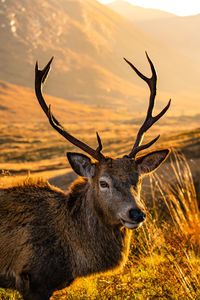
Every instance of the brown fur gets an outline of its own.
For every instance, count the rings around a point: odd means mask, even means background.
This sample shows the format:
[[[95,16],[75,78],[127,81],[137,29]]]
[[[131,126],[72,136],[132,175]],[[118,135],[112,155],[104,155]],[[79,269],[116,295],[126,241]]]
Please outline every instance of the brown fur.
[[[67,286],[74,278],[89,275],[107,270],[117,266],[124,261],[128,251],[127,240],[124,244],[124,238],[127,233],[125,227],[122,231],[116,230],[111,231],[108,229],[102,233],[101,226],[89,213],[86,198],[82,199],[82,193],[87,191],[87,180],[78,179],[73,185],[70,194],[66,194],[44,182],[37,183],[26,181],[15,187],[0,190],[0,217],[1,221],[0,232],[1,239],[0,244],[0,286],[6,288],[11,288],[19,290],[23,295],[25,300],[29,289],[29,282],[34,286],[44,284],[50,296],[53,290]],[[110,252],[107,251],[108,243],[114,244],[114,248],[110,247]],[[99,249],[97,254],[97,240]],[[33,226],[36,232],[32,232]],[[25,276],[28,280],[23,280]]]

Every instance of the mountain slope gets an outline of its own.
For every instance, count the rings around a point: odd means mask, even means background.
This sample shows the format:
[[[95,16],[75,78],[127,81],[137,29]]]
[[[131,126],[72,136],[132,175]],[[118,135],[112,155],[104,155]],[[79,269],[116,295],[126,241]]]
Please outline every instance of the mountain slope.
[[[171,17],[176,16],[174,14],[160,10],[156,9],[149,8],[145,8],[138,6],[133,5],[128,2],[119,0],[106,4],[109,7],[116,12],[120,14],[132,22],[143,21],[147,21],[161,19],[167,19]]]
[[[164,11],[154,9],[135,6],[125,1],[118,0],[107,5],[122,16],[126,18],[139,28],[158,40],[175,49],[186,56],[200,60],[200,40],[198,37],[198,29],[200,29],[200,14],[191,16],[180,17],[169,13]]]
[[[200,14],[196,15],[183,17],[174,17],[167,20],[166,19],[149,21],[138,22],[137,25],[139,27],[146,32],[147,32],[156,38],[169,45],[169,44],[185,55],[190,56],[194,58],[200,62],[200,40],[198,37],[198,31],[200,28]]]
[[[34,90],[29,88],[17,86],[4,81],[0,81],[0,115],[1,125],[8,123],[22,123],[26,124],[30,123],[48,123],[47,119],[39,105],[35,95]],[[62,99],[50,96],[45,94],[45,100],[47,104],[52,104],[52,109],[53,111],[63,123],[67,121],[68,124],[76,122],[87,122],[100,120],[104,119],[113,120],[118,120],[122,119],[122,115],[120,113],[116,113],[110,109],[105,109],[98,107],[98,114],[97,109],[90,106],[72,102],[67,100]]]
[[[49,77],[46,90],[51,95],[90,104],[107,106],[118,109],[118,106],[127,108],[131,105],[143,109],[143,98],[149,93],[144,82],[136,76],[127,64],[122,60],[123,56],[131,60],[143,73],[150,74],[149,66],[143,51],[147,50],[157,69],[159,82],[159,90],[171,96],[190,91],[200,92],[199,80],[200,70],[197,66],[196,62],[171,49],[146,33],[105,6],[93,0],[78,0],[68,1],[62,0],[58,1],[54,0],[44,1],[35,0],[31,2],[27,0],[9,0],[1,3],[0,14],[0,35],[1,39],[0,50],[0,79],[16,84],[31,87],[34,81],[34,64],[38,58],[40,66],[44,66],[52,55],[56,56],[53,65],[53,69]]]

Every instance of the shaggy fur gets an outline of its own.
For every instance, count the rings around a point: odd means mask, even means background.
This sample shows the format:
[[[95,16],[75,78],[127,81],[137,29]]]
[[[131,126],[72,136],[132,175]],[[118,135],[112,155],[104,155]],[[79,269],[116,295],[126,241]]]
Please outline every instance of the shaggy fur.
[[[53,291],[68,286],[75,278],[105,271],[115,268],[125,261],[128,251],[128,247],[130,234],[127,229],[114,228],[111,230],[100,223],[93,213],[93,208],[86,197],[88,188],[88,184],[87,180],[80,179],[73,184],[70,192],[67,194],[51,186],[46,182],[40,183],[27,181],[15,187],[4,189],[0,189],[0,218],[1,222],[0,231],[0,286],[4,288],[9,288],[16,289],[23,295],[24,299],[49,299]]]

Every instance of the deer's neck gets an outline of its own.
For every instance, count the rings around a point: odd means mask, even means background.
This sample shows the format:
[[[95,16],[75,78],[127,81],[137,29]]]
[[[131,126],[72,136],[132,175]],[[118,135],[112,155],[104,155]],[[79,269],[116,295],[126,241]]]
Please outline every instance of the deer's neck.
[[[125,262],[128,254],[131,232],[124,228],[110,226],[99,219],[94,209],[93,201],[95,201],[94,195],[87,181],[82,180],[76,182],[72,187],[68,200],[68,210],[70,214],[70,230],[72,231],[70,237],[70,243],[74,259],[74,264],[79,266],[73,270],[77,270],[73,277],[78,277],[106,271],[121,267]]]

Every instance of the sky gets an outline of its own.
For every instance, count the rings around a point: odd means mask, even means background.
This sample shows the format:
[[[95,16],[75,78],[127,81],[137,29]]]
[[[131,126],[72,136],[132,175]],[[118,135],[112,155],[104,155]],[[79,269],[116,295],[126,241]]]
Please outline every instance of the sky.
[[[196,14],[200,14],[200,0],[181,0],[183,1],[177,0],[166,0],[168,1],[162,0],[126,0],[126,2],[129,2],[133,5],[149,8],[154,8],[166,11],[173,13],[177,15],[183,16]],[[107,0],[97,0],[100,2],[104,4],[105,4],[115,1]]]

